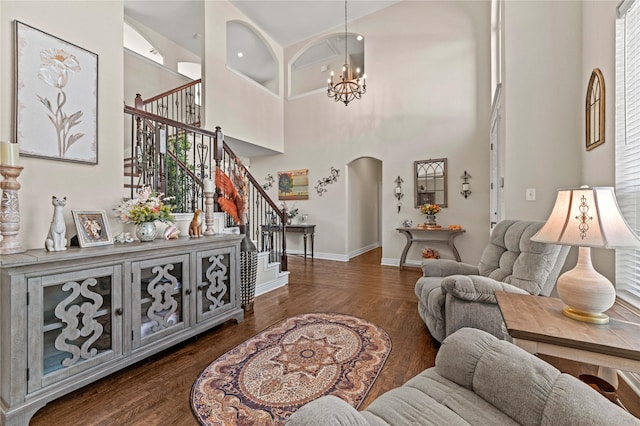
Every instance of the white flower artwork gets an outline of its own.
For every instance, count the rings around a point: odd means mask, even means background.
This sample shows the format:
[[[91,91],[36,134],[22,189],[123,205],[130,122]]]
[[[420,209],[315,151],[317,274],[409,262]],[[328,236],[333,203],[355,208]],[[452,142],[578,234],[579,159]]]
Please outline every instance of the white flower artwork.
[[[16,139],[22,155],[86,163],[97,164],[97,84],[98,56],[93,53],[20,22],[16,21],[17,83]]]

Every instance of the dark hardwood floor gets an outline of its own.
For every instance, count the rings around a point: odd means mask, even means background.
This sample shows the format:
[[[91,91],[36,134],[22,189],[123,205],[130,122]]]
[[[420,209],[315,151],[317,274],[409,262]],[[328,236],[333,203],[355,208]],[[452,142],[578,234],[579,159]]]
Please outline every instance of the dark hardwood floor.
[[[244,323],[228,322],[184,343],[50,403],[33,416],[31,425],[186,425],[198,425],[190,409],[190,395],[191,385],[202,370],[217,357],[275,322],[290,316],[307,312],[334,312],[350,314],[369,320],[385,329],[391,337],[393,346],[391,354],[361,408],[365,407],[380,394],[400,385],[421,371],[434,365],[438,344],[432,339],[417,312],[417,302],[413,291],[415,282],[420,275],[419,271],[400,271],[397,267],[380,266],[381,249],[373,250],[346,263],[320,260],[306,260],[295,256],[289,257],[290,285],[257,297],[254,312],[246,315]],[[576,374],[584,370],[572,365]]]

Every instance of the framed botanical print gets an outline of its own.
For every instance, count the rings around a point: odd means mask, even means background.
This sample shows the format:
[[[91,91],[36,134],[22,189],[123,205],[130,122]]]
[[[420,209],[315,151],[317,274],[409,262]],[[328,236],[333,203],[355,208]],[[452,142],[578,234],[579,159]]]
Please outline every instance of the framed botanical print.
[[[15,141],[20,145],[20,155],[92,164],[97,164],[98,160],[97,114],[98,110],[98,55],[87,50],[15,20],[16,65],[15,112],[16,123],[15,130]]]

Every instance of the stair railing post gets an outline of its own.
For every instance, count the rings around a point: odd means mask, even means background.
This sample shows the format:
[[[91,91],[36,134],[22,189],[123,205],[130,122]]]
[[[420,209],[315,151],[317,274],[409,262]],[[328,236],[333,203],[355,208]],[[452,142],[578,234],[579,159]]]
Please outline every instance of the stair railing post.
[[[214,142],[214,154],[215,168],[217,169],[221,167],[221,162],[223,158],[224,148],[224,135],[222,131],[220,126],[216,126]],[[215,200],[215,212],[220,212],[222,211],[217,200],[218,200],[221,195],[220,189],[216,186],[215,191],[216,192],[214,202]],[[212,172],[215,178],[215,170],[213,170]]]

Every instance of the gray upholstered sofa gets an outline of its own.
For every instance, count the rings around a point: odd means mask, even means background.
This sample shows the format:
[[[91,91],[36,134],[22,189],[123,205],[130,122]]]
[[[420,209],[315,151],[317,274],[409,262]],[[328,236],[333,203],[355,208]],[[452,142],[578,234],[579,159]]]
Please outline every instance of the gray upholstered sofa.
[[[322,397],[303,406],[288,419],[286,426],[381,425],[509,425],[617,425],[640,425],[640,421],[599,394],[590,387],[510,343],[500,340],[481,330],[464,328],[445,339],[437,355],[435,367],[426,370],[400,387],[381,395],[361,413],[336,396]]]
[[[420,316],[425,322],[432,336],[439,341],[459,329],[465,327],[479,328],[498,337],[502,336],[502,318],[494,294],[496,290],[526,294],[549,296],[554,287],[570,247],[533,242],[529,240],[542,226],[544,222],[505,220],[496,225],[491,235],[489,243],[484,249],[479,265],[472,265],[445,259],[427,259],[422,262],[423,275],[416,283],[415,292],[419,299],[418,308]]]

